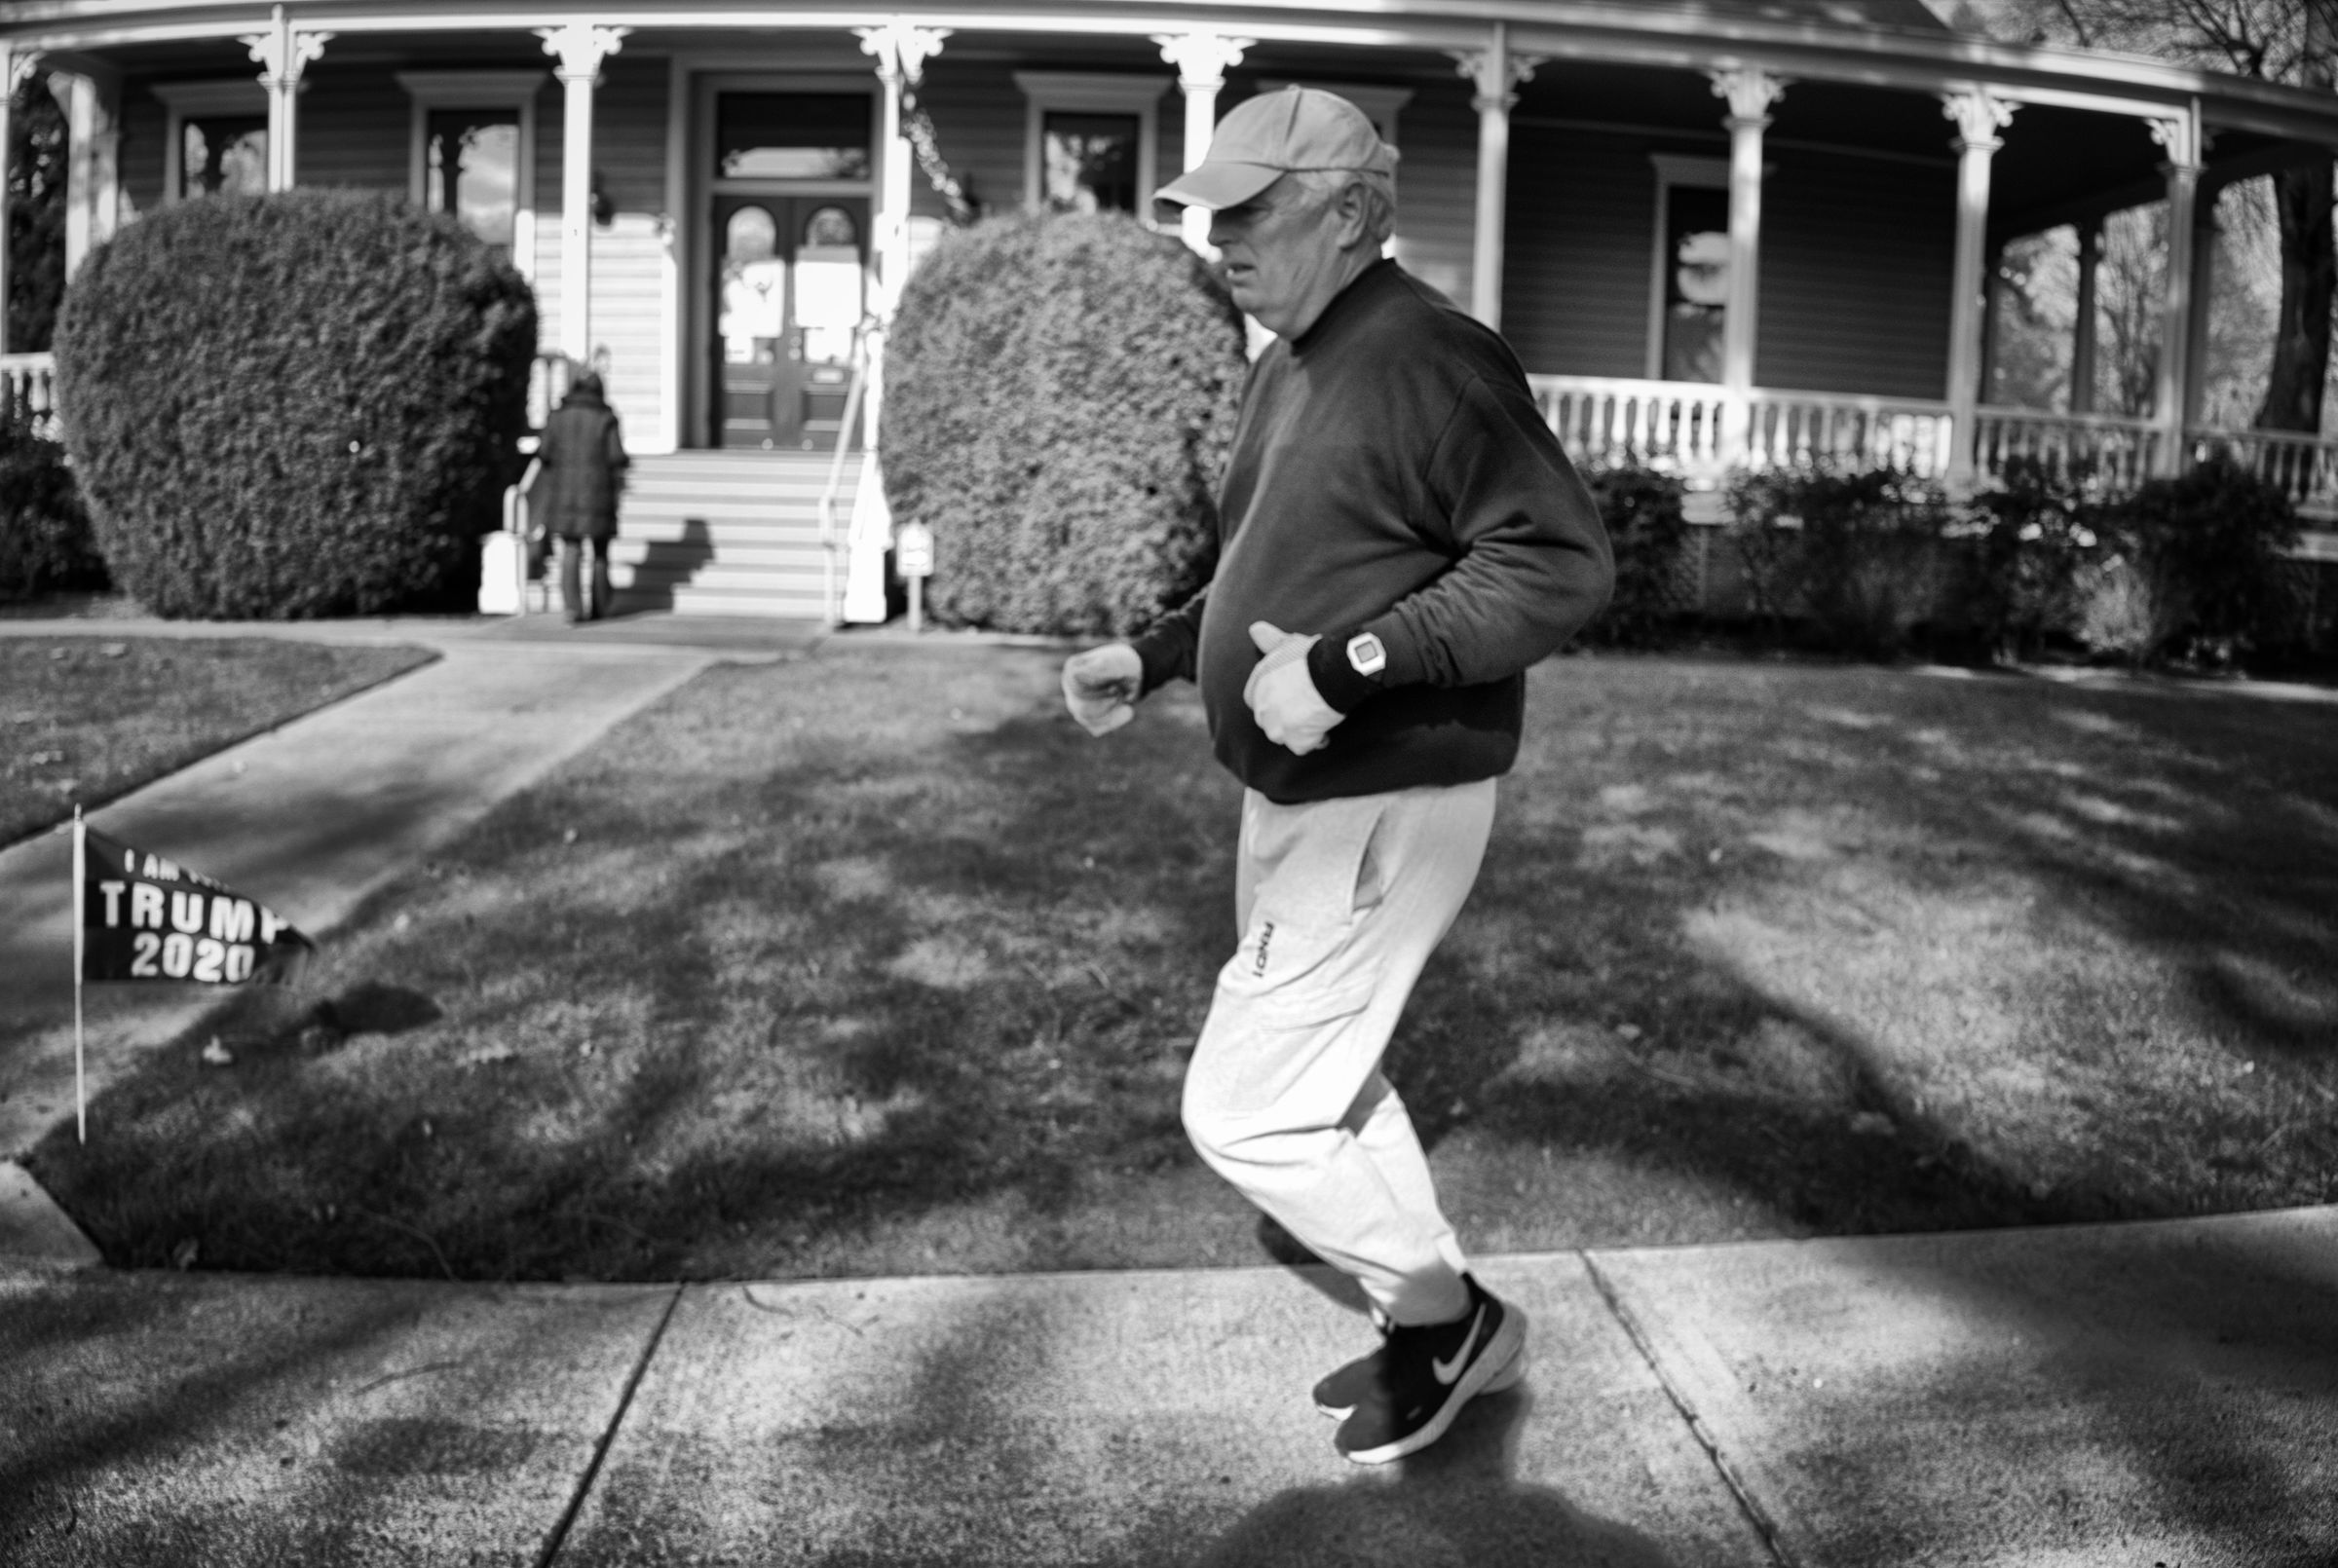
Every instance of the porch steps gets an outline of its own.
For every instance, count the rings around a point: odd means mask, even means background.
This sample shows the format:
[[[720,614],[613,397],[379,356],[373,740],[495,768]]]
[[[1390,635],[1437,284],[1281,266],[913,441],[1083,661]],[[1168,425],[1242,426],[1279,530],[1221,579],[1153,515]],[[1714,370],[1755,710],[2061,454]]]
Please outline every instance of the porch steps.
[[[824,619],[828,561],[820,541],[818,502],[829,481],[832,458],[825,454],[692,451],[635,457],[621,511],[619,535],[610,551],[616,612],[664,611],[679,615]],[[837,523],[845,525],[861,458],[848,457],[841,485]]]

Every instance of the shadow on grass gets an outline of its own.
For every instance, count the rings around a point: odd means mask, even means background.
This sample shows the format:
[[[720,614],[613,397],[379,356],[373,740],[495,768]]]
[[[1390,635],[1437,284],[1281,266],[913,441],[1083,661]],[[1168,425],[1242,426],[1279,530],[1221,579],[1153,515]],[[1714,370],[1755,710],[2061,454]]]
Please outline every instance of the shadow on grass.
[[[44,1143],[35,1170],[113,1260],[271,1270],[662,1280],[1255,1261],[1248,1211],[1197,1170],[1176,1120],[1179,1077],[1227,947],[1236,790],[1211,764],[1189,694],[1156,697],[1143,723],[1096,744],[1058,714],[1047,654],[838,654],[781,668],[714,671],[382,897],[328,964],[336,993],[390,987],[442,1013],[402,1031],[354,1029],[321,1051],[285,998],[248,997],[216,1026],[238,1060],[226,1073],[178,1049],[106,1100],[98,1144]],[[1586,659],[1546,669],[1481,886],[1400,1028],[1389,1068],[1443,1166],[1473,1172],[1457,1220],[1520,1248],[2144,1216],[2317,1200],[2338,1161],[2328,1124],[2331,983],[2308,958],[2329,943],[2338,740],[2275,706],[2157,689],[2092,690],[1858,669]]]

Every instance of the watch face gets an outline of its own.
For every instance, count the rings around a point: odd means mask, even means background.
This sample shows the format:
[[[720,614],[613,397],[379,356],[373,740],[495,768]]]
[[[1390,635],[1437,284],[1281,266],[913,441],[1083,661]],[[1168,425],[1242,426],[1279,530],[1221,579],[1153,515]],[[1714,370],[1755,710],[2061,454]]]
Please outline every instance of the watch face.
[[[1369,676],[1378,674],[1386,664],[1384,650],[1376,637],[1369,633],[1361,633],[1351,638],[1346,647],[1346,653],[1351,666],[1357,673]]]

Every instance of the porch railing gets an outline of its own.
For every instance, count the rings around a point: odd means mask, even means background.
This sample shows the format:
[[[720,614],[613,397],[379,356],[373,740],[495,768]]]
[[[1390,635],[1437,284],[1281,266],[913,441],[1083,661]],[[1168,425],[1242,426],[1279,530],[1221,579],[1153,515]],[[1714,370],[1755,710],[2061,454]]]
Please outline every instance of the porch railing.
[[[55,358],[51,353],[0,355],[0,412],[8,421],[24,423],[38,433],[53,434],[55,416]]]
[[[2326,527],[2338,517],[2338,443],[2302,433],[2259,430],[2230,431],[2195,428],[2186,431],[2190,460],[2198,462],[2220,450],[2261,477],[2281,486],[2303,518]]]
[[[1679,475],[1702,489],[1718,485],[1733,470],[1793,469],[1828,462],[1852,467],[1894,465],[1936,478],[1948,478],[1959,455],[1953,418],[1946,402],[1756,389],[1740,403],[1717,385],[1540,374],[1528,378],[1544,418],[1578,463],[1639,462]],[[1985,406],[1974,414],[1972,477],[1985,484],[2017,458],[2034,458],[2058,476],[2078,478],[2102,498],[2127,494],[2160,468],[2162,430],[2148,419],[2111,414],[2077,414]],[[2219,449],[2283,488],[2308,523],[2326,528],[2338,520],[2338,441],[2292,433],[2192,429],[2185,432],[2185,459],[2197,463]]]

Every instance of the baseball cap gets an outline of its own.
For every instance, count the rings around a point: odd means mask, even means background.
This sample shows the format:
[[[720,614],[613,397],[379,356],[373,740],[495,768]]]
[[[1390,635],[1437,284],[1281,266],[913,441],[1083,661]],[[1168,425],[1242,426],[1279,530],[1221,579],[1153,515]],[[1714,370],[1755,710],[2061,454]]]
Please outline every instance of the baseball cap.
[[[1156,199],[1216,211],[1251,201],[1287,171],[1348,170],[1393,174],[1399,154],[1380,139],[1370,118],[1350,101],[1329,92],[1295,85],[1276,92],[1255,95],[1232,108],[1217,125],[1204,161],[1156,193]]]

